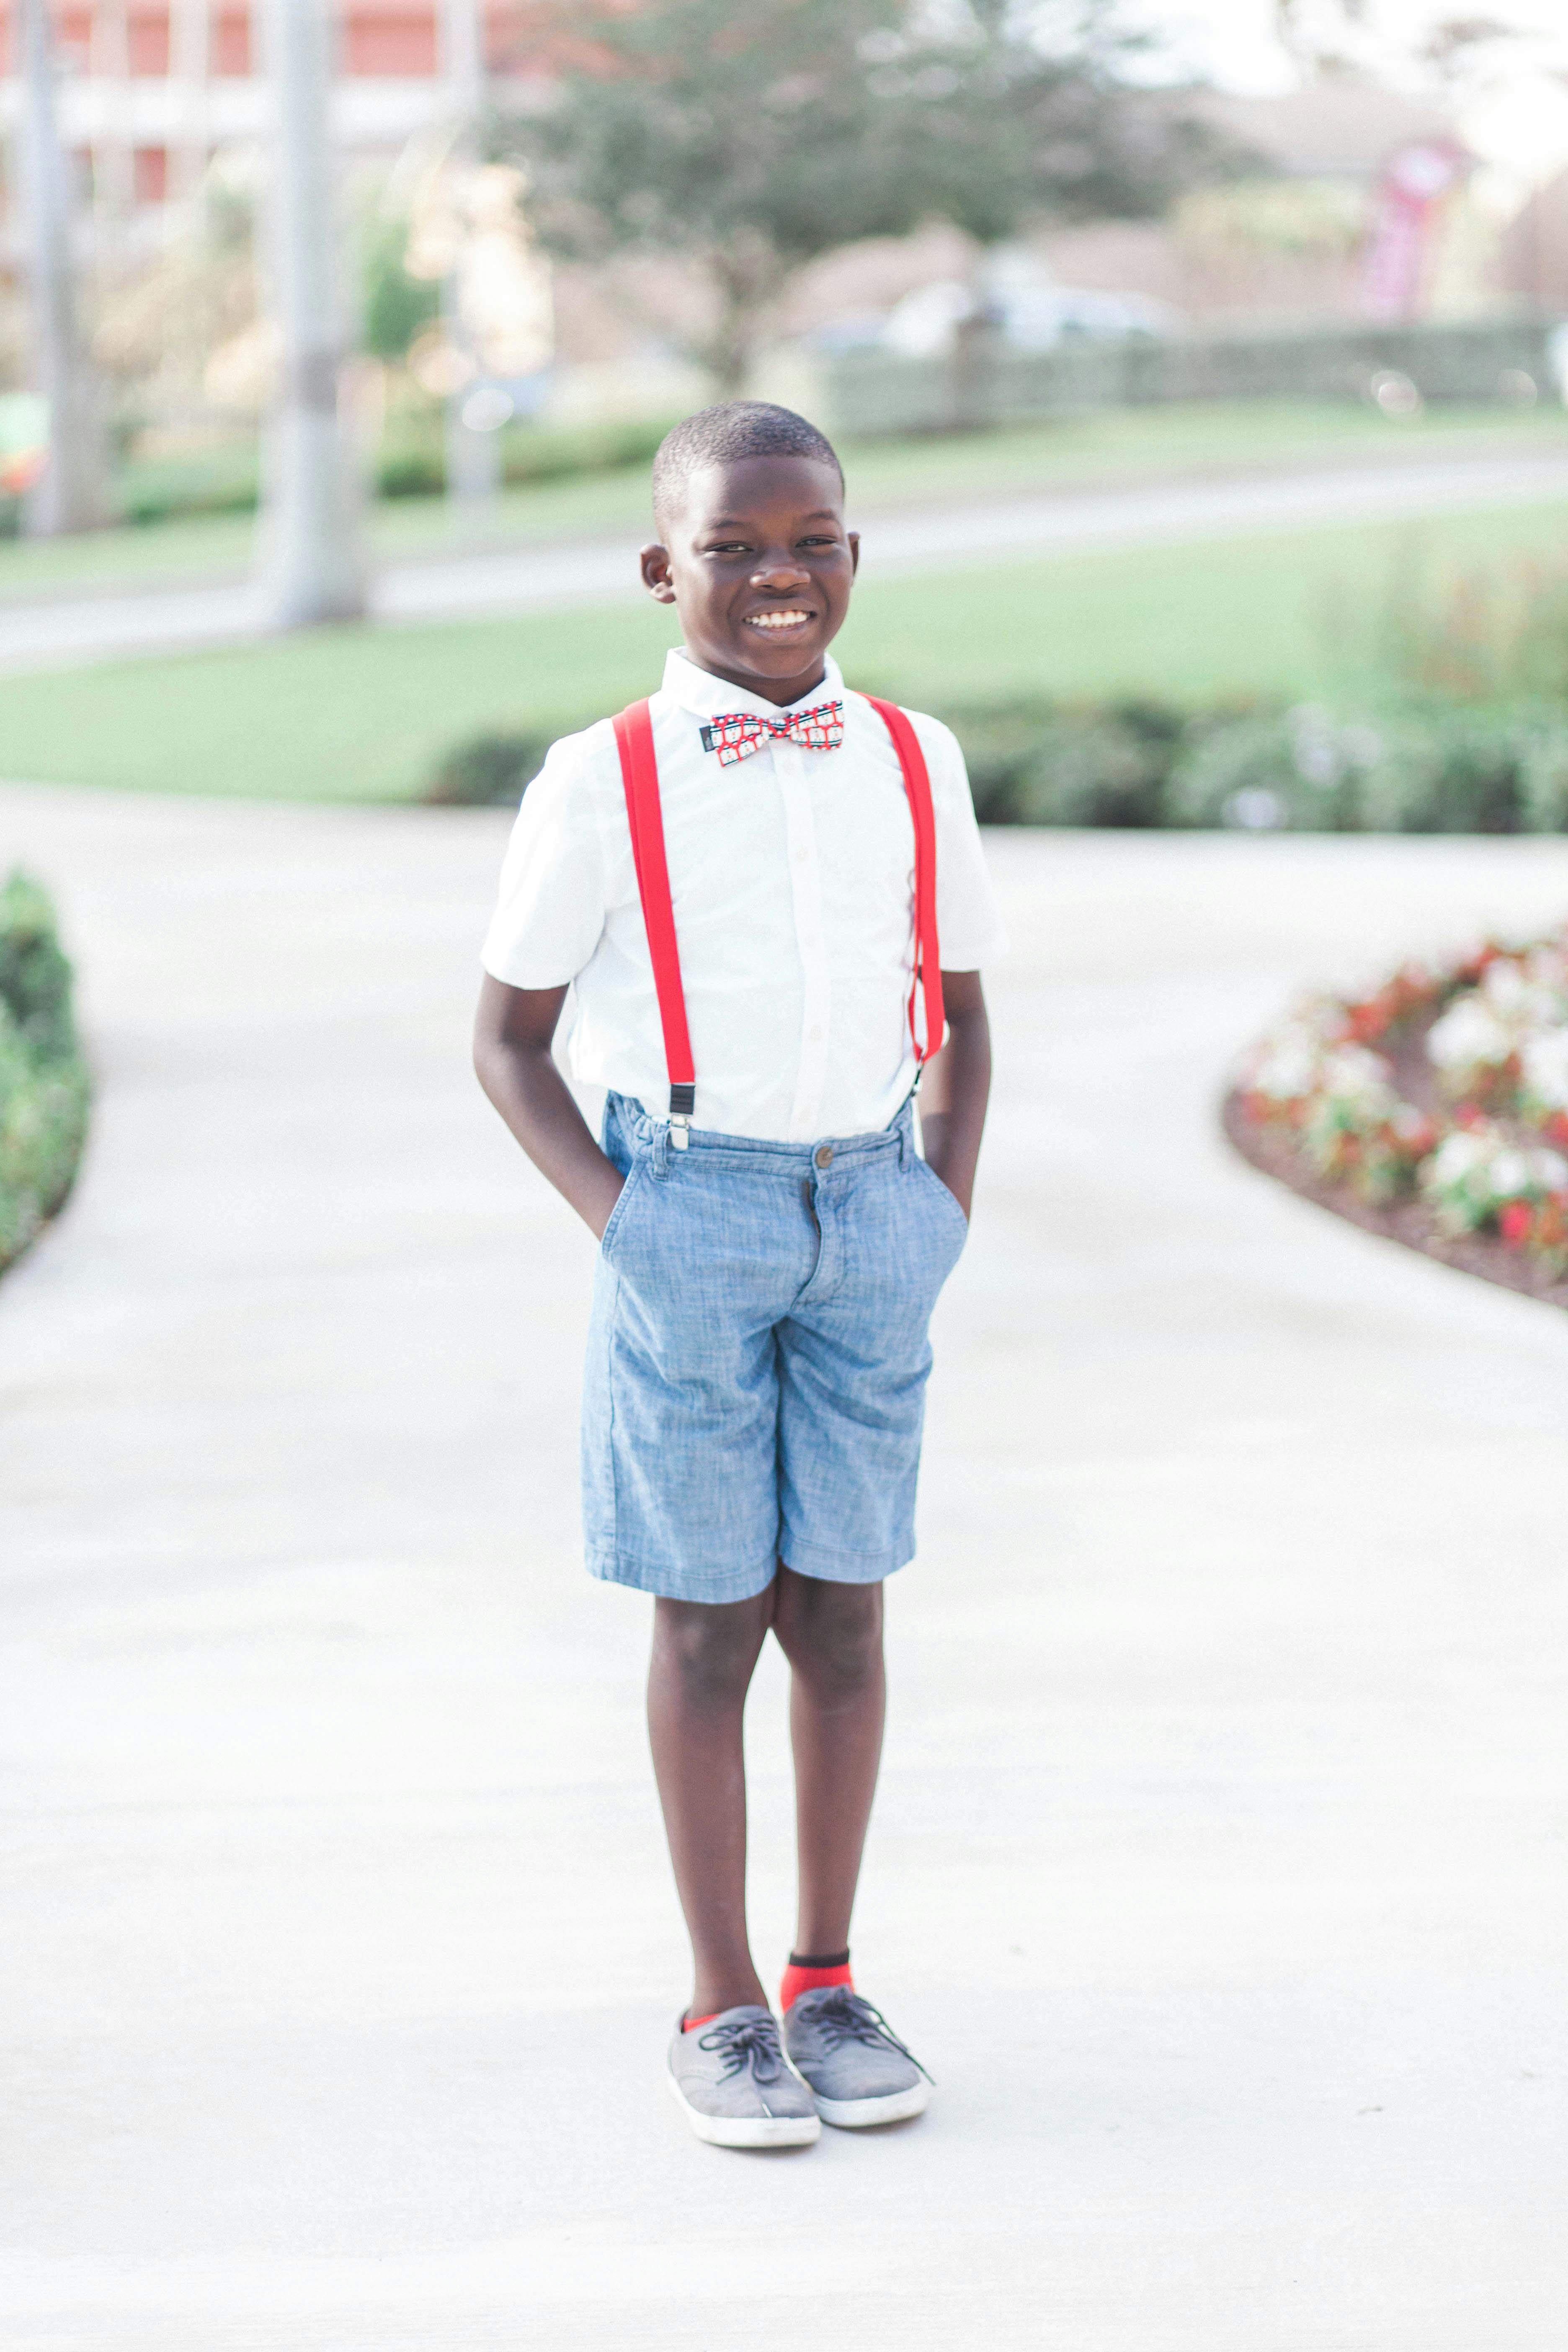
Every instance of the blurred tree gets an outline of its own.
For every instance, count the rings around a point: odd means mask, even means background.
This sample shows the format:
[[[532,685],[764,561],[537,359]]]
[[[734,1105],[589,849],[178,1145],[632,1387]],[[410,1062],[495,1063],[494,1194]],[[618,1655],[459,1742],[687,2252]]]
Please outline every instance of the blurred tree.
[[[292,627],[359,617],[366,602],[361,467],[339,393],[348,341],[342,298],[335,159],[330,119],[335,22],[317,0],[268,0],[263,17],[268,67],[274,94],[271,265],[280,348],[280,379],[272,425],[264,572],[268,607],[275,626]]]
[[[407,220],[377,215],[369,227],[363,253],[363,348],[374,356],[390,362],[403,361],[415,340],[440,315],[440,286],[410,275],[405,266],[409,232]]]
[[[1344,40],[1366,26],[1369,0],[1275,0],[1274,17],[1277,38],[1300,68],[1308,74],[1331,76],[1355,70],[1353,58],[1344,51]]]
[[[19,25],[23,91],[23,158],[37,381],[48,406],[48,456],[26,499],[26,528],[39,537],[90,529],[110,520],[108,443],[100,389],[82,344],[79,329],[70,165],[57,118],[54,30],[47,0],[24,0]]]
[[[1148,38],[1121,29],[1115,0],[972,0],[935,13],[901,0],[545,0],[561,68],[553,104],[507,125],[500,136],[531,174],[531,213],[542,243],[563,256],[588,260],[635,248],[672,252],[699,264],[712,289],[712,325],[693,350],[727,391],[742,386],[763,316],[793,270],[835,247],[945,215],[987,243],[1013,234],[1033,216],[1154,213],[1208,163],[1213,144],[1168,93],[1138,87],[1130,75]]]

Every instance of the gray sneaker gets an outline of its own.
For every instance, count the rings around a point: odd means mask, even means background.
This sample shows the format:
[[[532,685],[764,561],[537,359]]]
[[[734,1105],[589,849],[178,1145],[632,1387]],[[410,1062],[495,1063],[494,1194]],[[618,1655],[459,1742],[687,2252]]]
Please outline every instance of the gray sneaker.
[[[817,2111],[827,2123],[855,2129],[891,2122],[921,2113],[930,2099],[931,2077],[887,2026],[879,2011],[846,1985],[809,1990],[799,1997],[784,2015],[784,2038],[788,2055],[810,2087]]]
[[[669,2087],[698,2137],[711,2145],[737,2147],[780,2147],[811,2143],[820,2136],[820,2125],[812,2095],[784,2055],[775,2019],[766,2007],[747,2004],[729,2009],[690,2033],[679,2020],[668,2054]]]

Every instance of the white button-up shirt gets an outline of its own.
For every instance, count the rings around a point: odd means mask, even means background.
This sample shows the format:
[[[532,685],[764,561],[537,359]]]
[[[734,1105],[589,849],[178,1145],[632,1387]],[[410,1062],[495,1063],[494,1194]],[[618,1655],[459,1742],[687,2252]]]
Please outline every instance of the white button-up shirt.
[[[787,714],[671,652],[651,710],[674,917],[696,1074],[696,1126],[748,1137],[800,1142],[879,1130],[897,1113],[917,1071],[908,1014],[913,961],[913,831],[898,757],[880,715],[845,688],[836,663],[794,709],[844,698],[845,740],[835,751],[812,751],[776,739],[731,766],[702,747],[700,726],[724,713]],[[521,804],[483,952],[484,967],[500,981],[530,991],[573,983],[576,1003],[566,1051],[573,1076],[637,1099],[656,1118],[666,1114],[669,1089],[656,992],[637,883],[618,752],[608,719],[555,743]],[[929,768],[935,816],[938,933],[943,968],[973,971],[999,952],[1004,938],[984,865],[962,753],[951,731],[931,717],[910,713]]]

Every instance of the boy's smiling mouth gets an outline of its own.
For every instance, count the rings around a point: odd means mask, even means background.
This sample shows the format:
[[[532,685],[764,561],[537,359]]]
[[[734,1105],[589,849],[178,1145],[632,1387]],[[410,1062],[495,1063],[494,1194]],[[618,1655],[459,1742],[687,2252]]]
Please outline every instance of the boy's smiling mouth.
[[[815,613],[804,608],[786,608],[745,615],[744,625],[774,634],[809,625],[816,618]]]

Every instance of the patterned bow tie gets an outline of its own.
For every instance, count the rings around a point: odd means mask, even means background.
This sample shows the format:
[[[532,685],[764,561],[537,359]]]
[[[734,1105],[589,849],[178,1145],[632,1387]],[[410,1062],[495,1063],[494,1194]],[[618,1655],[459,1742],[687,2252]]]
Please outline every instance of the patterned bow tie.
[[[775,719],[749,713],[722,714],[700,730],[704,749],[716,753],[721,765],[738,764],[773,739],[784,739],[810,751],[827,751],[839,748],[843,740],[843,702],[839,698]]]

